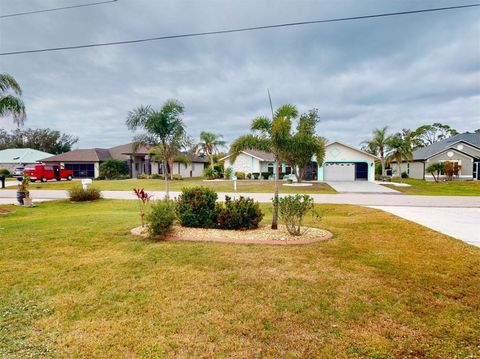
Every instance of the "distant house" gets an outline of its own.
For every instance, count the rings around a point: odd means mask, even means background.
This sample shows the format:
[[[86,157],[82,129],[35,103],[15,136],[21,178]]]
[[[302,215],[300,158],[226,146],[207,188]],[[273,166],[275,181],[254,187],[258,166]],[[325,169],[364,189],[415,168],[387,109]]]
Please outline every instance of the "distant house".
[[[45,152],[29,148],[14,148],[10,149],[0,150],[0,168],[4,168],[11,171],[19,164],[28,164],[40,162],[44,158],[48,156],[52,156],[52,154]]]
[[[363,180],[374,181],[374,162],[379,159],[373,155],[356,148],[340,142],[334,141],[326,145],[326,152],[323,164],[319,166],[314,156],[306,169],[304,180],[319,181],[350,181]],[[225,162],[225,167],[232,167],[233,171],[253,174],[267,172],[273,175],[275,172],[274,154],[251,150],[241,151],[233,163],[228,155],[220,160]],[[289,174],[293,173],[292,168],[283,162],[280,167],[281,174]]]
[[[154,161],[150,158],[147,148],[141,147],[133,152],[133,143],[122,145],[106,149],[100,148],[74,150],[54,156],[43,158],[43,162],[48,163],[63,163],[66,168],[73,170],[74,178],[95,178],[99,176],[101,163],[110,159],[125,161],[129,168],[129,174],[131,178],[135,178],[142,174],[163,174],[162,164]],[[186,165],[180,162],[174,162],[172,172],[183,177],[198,177],[203,176],[203,172],[208,162],[205,158],[191,155],[187,155],[190,159],[190,163]]]
[[[433,176],[425,170],[430,164],[438,162],[455,162],[461,165],[459,180],[480,180],[480,133],[472,133],[466,132],[435,143],[429,146],[418,149],[413,154],[413,160],[401,163],[401,172],[407,173],[410,178],[433,180]],[[399,176],[397,166],[392,164],[393,176]]]

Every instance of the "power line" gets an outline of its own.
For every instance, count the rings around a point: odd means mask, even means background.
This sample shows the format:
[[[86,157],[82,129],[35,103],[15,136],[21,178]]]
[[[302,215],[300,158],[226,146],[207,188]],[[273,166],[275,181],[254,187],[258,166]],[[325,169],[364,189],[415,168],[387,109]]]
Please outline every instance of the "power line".
[[[318,20],[296,22],[276,24],[241,28],[222,30],[172,35],[162,36],[132,40],[98,43],[70,46],[57,47],[40,49],[5,52],[0,53],[0,56],[17,55],[22,54],[48,52],[57,51],[108,46],[147,42],[181,38],[196,37],[252,31],[305,25],[347,21],[405,15],[421,13],[444,11],[476,7],[480,6],[480,3],[466,5],[436,8],[432,8],[416,10],[368,15]]]
[[[0,18],[6,18],[20,16],[28,15],[33,14],[49,12],[64,10],[69,9],[85,7],[93,6],[110,3],[116,2],[119,0],[110,0],[106,1],[102,1],[84,4],[74,5],[62,7],[53,8],[40,10],[31,11],[16,13],[4,15],[0,15]]]

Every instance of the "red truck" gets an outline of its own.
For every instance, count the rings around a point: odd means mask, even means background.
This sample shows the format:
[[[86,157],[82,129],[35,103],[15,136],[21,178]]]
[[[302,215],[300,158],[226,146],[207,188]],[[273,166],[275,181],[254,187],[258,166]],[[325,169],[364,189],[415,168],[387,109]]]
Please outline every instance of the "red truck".
[[[73,179],[73,171],[69,169],[65,169],[63,165],[57,164],[27,164],[24,169],[23,173],[29,176],[32,182],[38,181],[45,182],[48,180],[55,179],[58,181],[65,179],[69,181]]]

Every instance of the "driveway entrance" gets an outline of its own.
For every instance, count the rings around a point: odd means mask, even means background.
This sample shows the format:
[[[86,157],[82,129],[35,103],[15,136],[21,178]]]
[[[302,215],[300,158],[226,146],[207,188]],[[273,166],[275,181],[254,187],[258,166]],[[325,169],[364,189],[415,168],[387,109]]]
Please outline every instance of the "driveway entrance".
[[[331,186],[335,190],[340,193],[376,193],[383,194],[387,193],[392,194],[400,194],[400,192],[372,182],[366,181],[327,181],[327,184]]]

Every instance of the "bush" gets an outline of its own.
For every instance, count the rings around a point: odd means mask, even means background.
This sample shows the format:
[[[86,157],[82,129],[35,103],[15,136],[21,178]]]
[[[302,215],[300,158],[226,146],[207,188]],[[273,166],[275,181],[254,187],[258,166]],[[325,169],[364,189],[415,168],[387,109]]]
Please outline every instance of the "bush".
[[[217,215],[217,220],[218,228],[233,230],[244,230],[257,228],[264,216],[257,201],[255,203],[253,199],[241,197],[237,200],[233,200],[226,195],[224,204],[218,204],[216,209]]]
[[[208,178],[206,179],[212,180],[218,178],[219,176],[218,172],[213,167],[209,167],[204,170],[204,176]]]
[[[129,171],[129,169],[127,163],[120,160],[111,159],[104,161],[100,166],[100,176],[104,176],[107,179],[112,179],[118,177],[116,176],[121,176],[128,175]]]
[[[218,177],[216,178],[220,178],[223,177],[224,171],[224,163],[222,162],[217,162],[215,163],[214,164],[214,168],[216,172]]]
[[[253,179],[257,180],[259,178],[260,174],[261,173],[255,172],[252,174],[253,178]]]
[[[173,174],[173,180],[183,180],[183,177],[179,174]]]
[[[90,187],[85,190],[81,187],[73,187],[69,191],[68,190],[69,194],[70,201],[75,202],[89,201],[93,201],[97,200],[101,198],[101,192],[98,188]]]
[[[304,231],[302,233],[302,224],[305,217],[311,210],[315,216],[314,207],[314,202],[312,197],[308,195],[301,195],[297,194],[278,198],[279,216],[285,224],[288,231],[291,235],[300,236]]]
[[[249,172],[246,176],[246,178],[251,179],[252,178],[252,174],[250,173]]]
[[[138,174],[137,177],[137,179],[150,179],[150,176],[144,173],[140,174]]]
[[[175,207],[173,201],[163,200],[159,200],[152,203],[149,211],[146,217],[146,221],[149,229],[150,237],[154,238],[157,236],[165,237],[171,229],[172,226],[175,220]]]
[[[153,174],[149,177],[151,177],[151,179],[157,179],[164,180],[164,176],[159,174]]]
[[[0,170],[0,175],[6,176],[6,177],[10,176],[10,171],[8,169],[2,168]]]
[[[235,175],[238,180],[244,180],[245,178],[245,173],[243,172],[235,172]]]
[[[224,173],[224,177],[227,179],[231,179],[233,173],[233,169],[231,167],[227,167],[229,168],[225,169]]]
[[[268,172],[263,172],[262,171],[261,176],[264,180],[268,180],[270,176],[270,173]]]
[[[405,179],[410,177],[409,176],[407,173],[407,171],[406,173],[405,171],[401,173],[401,178]]]
[[[189,227],[212,228],[216,227],[217,220],[216,211],[216,206],[217,194],[212,190],[206,187],[191,187],[189,188],[184,188],[176,203],[175,210],[178,218],[182,226]]]

